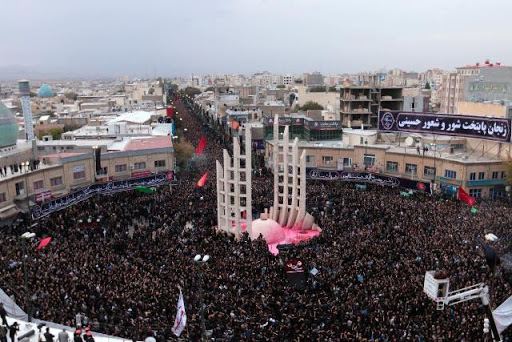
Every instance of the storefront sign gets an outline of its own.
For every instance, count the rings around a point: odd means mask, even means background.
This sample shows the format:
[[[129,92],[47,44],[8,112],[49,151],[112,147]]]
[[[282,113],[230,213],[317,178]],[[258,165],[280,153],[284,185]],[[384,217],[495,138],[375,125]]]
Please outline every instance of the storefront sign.
[[[306,121],[307,124],[306,127],[311,130],[336,130],[341,129],[341,122],[339,121]]]

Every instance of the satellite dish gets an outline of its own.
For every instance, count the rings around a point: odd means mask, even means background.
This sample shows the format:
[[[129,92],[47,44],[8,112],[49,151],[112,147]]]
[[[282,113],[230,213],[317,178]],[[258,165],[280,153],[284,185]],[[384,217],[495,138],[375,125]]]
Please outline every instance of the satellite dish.
[[[410,136],[406,138],[405,141],[406,146],[411,147],[415,146],[415,139],[412,137]]]

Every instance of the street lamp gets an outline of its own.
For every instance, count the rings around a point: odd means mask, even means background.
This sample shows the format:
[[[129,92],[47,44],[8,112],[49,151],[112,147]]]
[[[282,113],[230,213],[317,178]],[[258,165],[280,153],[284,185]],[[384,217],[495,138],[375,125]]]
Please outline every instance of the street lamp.
[[[201,336],[202,334],[201,341],[207,341],[205,321],[204,310],[205,304],[204,306],[203,289],[203,280],[202,265],[206,264],[206,263],[210,258],[209,254],[204,256],[198,254],[194,257],[194,261],[199,265],[198,269],[199,283],[199,292],[200,308],[201,330]]]
[[[27,310],[28,322],[31,322],[31,303],[28,285],[28,276],[27,263],[28,257],[26,249],[26,242],[36,236],[36,234],[32,232],[26,232],[21,235],[22,240],[23,256],[23,261],[24,279],[24,283],[26,295],[26,306]]]
[[[365,145],[365,155],[363,157],[363,162],[365,169],[366,172],[367,164],[367,160],[366,156],[367,156],[368,143],[368,139],[365,139],[364,143]]]

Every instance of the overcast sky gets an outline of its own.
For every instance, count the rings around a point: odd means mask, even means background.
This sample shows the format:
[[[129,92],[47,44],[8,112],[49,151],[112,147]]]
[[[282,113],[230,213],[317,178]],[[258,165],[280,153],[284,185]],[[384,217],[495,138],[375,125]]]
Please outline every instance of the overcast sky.
[[[192,73],[248,73],[265,70],[278,73],[297,73],[316,71],[332,74],[398,68],[420,71],[435,67],[447,69],[487,59],[512,65],[512,25],[510,21],[512,0],[479,1],[467,0],[373,0],[359,1],[337,0],[149,0],[2,0],[0,27],[2,34],[0,53],[0,70],[23,70],[34,73],[114,76],[125,75],[156,76],[188,75]]]

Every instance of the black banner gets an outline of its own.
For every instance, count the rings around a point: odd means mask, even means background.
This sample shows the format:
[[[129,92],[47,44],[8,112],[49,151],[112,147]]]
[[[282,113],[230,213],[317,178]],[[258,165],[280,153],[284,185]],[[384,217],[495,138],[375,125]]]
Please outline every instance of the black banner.
[[[505,142],[510,142],[511,132],[511,126],[510,119],[500,118],[490,118],[477,116],[425,113],[385,111],[379,111],[378,129],[381,131],[403,132],[414,132],[432,134],[438,134],[476,138]]]
[[[292,126],[304,126],[304,118],[299,118],[283,117],[279,117],[278,120],[279,120],[278,124],[281,126],[287,126],[285,125]],[[263,121],[266,126],[270,126],[274,124],[274,118],[270,116],[266,115],[263,115]]]
[[[35,220],[48,215],[54,212],[65,208],[85,200],[94,195],[99,194],[107,194],[134,189],[135,186],[144,186],[149,187],[177,181],[176,180],[172,172],[167,173],[162,173],[142,178],[133,178],[121,181],[113,181],[105,183],[96,183],[64,196],[44,203],[40,205],[36,205],[32,207],[31,212],[32,219]]]
[[[366,172],[350,171],[326,170],[321,170],[313,168],[308,168],[306,171],[306,179],[321,180],[348,181],[353,182],[361,182],[380,185],[396,187],[401,187],[416,190],[430,192],[430,183],[426,182],[396,177],[387,176],[375,173]]]
[[[341,130],[341,121],[309,121],[309,120],[305,122],[307,122],[307,126],[306,127],[311,130]]]

